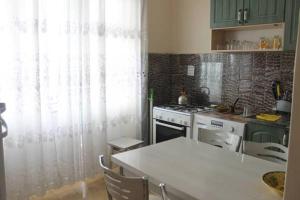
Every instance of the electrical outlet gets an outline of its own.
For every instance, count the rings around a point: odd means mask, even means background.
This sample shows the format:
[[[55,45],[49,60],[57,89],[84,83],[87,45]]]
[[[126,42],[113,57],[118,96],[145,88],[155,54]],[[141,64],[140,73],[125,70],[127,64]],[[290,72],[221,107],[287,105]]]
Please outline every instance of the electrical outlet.
[[[188,68],[187,73],[188,76],[194,76],[195,70],[195,66],[191,65],[188,65],[187,68]]]

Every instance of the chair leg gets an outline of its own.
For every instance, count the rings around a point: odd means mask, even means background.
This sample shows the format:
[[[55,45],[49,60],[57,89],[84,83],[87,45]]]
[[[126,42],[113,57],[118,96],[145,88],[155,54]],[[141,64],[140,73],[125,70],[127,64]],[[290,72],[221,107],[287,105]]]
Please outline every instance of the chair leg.
[[[83,200],[87,200],[88,198],[88,189],[86,184],[83,180],[80,184],[82,195]]]
[[[120,166],[120,170],[119,168],[120,172],[119,171],[120,175],[124,176],[124,171],[123,167]]]
[[[108,198],[108,200],[113,200],[111,195],[107,192]]]

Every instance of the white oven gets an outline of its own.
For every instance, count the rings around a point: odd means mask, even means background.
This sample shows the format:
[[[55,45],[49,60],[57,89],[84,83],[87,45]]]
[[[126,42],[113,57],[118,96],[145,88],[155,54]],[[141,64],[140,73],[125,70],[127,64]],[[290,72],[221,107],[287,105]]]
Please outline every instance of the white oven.
[[[244,136],[245,127],[245,123],[234,121],[217,118],[205,115],[206,114],[195,114],[194,116],[193,131],[193,139],[197,141],[198,141],[202,132],[216,133],[217,134],[224,133],[228,133],[232,134],[237,135],[243,138]]]
[[[153,112],[153,133],[151,136],[150,140],[153,144],[161,142],[179,137],[187,137],[191,138],[191,136],[192,128],[191,128],[193,116],[191,113],[188,113],[178,112],[170,110],[162,109],[158,107],[154,107]]]

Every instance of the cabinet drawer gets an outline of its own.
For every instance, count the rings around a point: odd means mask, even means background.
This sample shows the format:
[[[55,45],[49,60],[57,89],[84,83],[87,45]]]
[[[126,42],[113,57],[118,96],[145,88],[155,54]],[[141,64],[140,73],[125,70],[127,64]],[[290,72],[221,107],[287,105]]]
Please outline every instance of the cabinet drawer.
[[[269,126],[260,124],[252,123],[248,123],[246,127],[245,140],[248,141],[263,143],[268,142],[276,143],[280,144],[285,145],[287,146],[288,142],[288,130],[284,127]]]

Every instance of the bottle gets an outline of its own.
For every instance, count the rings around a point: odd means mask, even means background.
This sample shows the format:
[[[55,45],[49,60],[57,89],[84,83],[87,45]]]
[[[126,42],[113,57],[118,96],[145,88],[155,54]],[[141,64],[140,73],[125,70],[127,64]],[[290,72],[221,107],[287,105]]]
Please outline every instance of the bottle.
[[[261,50],[269,49],[268,48],[268,43],[266,39],[267,38],[261,37],[260,39],[259,46]]]
[[[275,37],[274,35],[273,42],[273,49],[277,50],[281,48],[281,40],[280,36],[276,35]]]

